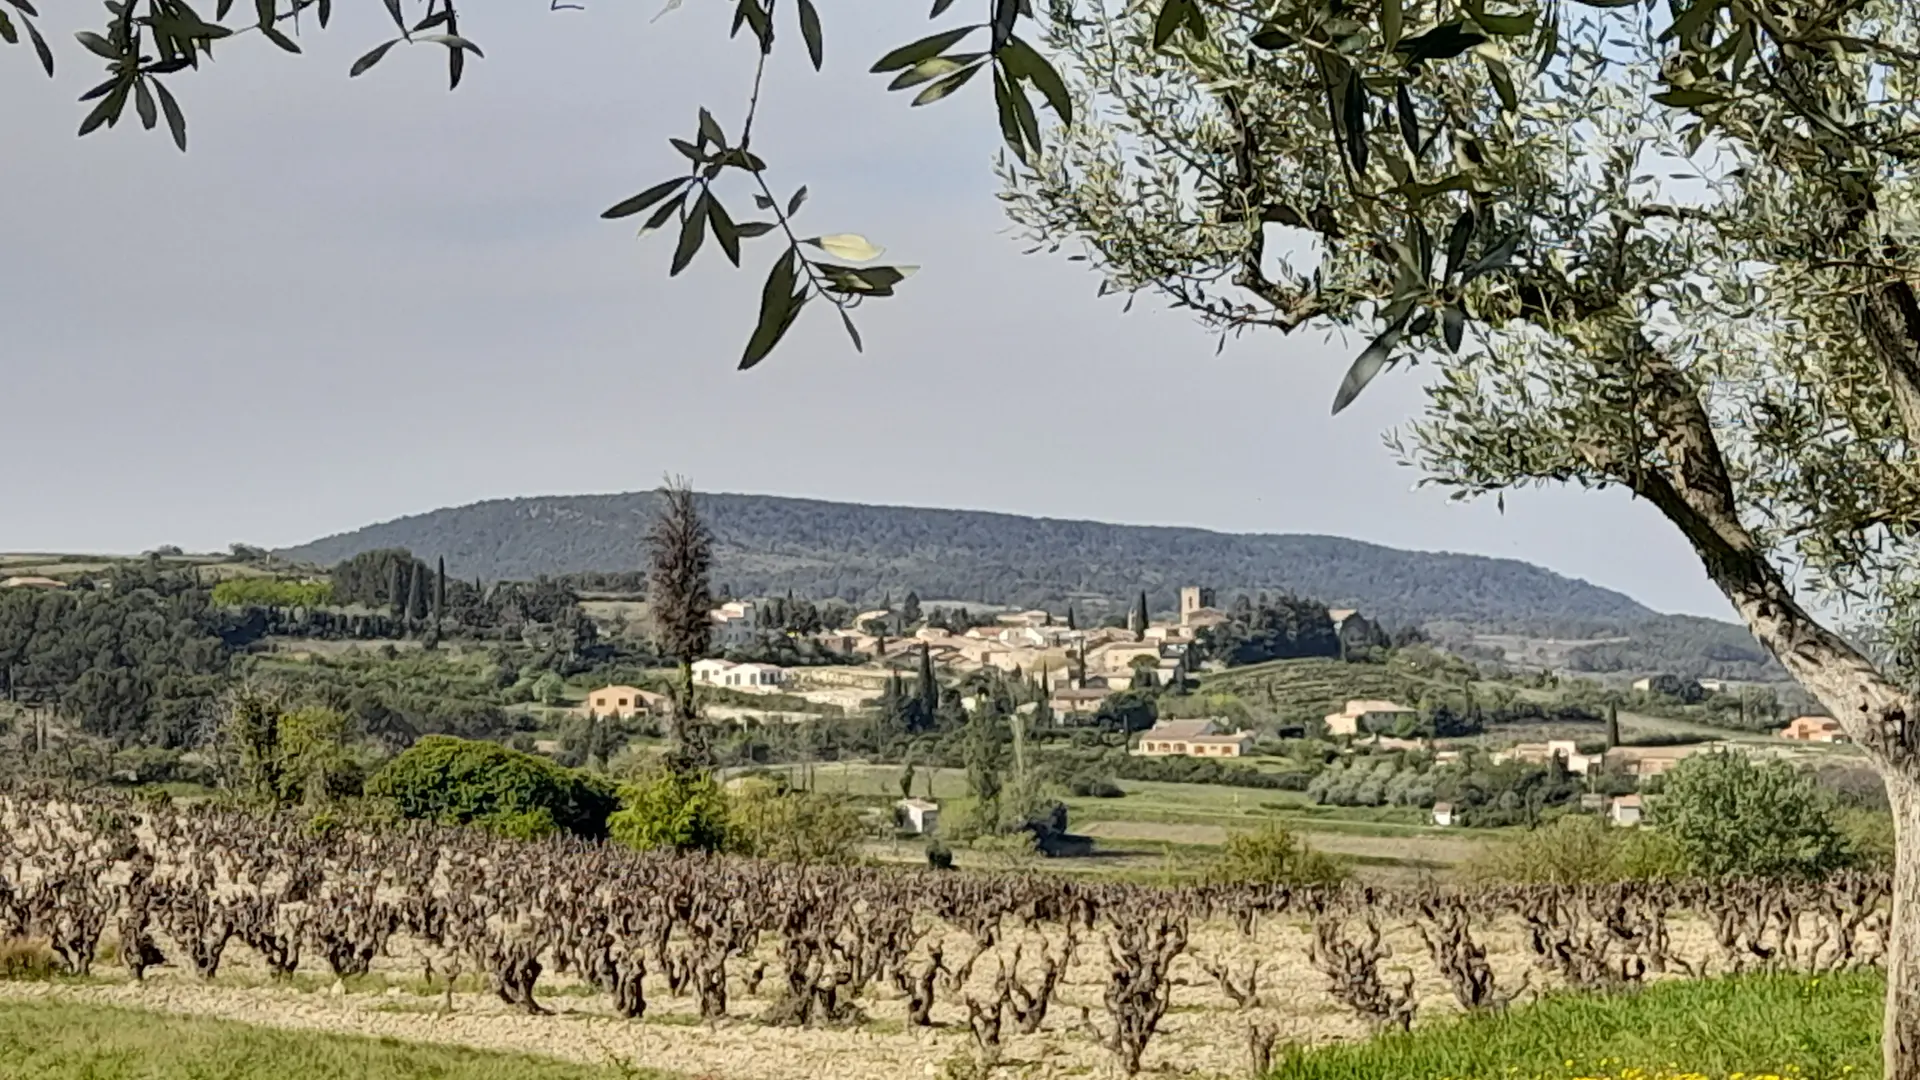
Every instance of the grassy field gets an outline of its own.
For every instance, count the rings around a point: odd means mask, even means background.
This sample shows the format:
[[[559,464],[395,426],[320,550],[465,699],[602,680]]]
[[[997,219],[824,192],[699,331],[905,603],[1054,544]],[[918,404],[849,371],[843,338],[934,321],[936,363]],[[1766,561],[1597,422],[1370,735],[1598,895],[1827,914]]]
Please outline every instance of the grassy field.
[[[1301,792],[1215,785],[1122,780],[1123,798],[1066,797],[1071,830],[1096,838],[1100,858],[1049,861],[1043,865],[1051,872],[1113,874],[1131,877],[1163,875],[1169,860],[1197,872],[1233,832],[1252,830],[1269,821],[1279,822],[1300,835],[1310,847],[1340,856],[1358,866],[1416,871],[1448,869],[1475,859],[1496,831],[1431,827],[1421,811],[1405,808],[1352,808],[1315,805]],[[782,766],[773,770],[817,791],[877,801],[899,798],[900,766],[853,763],[824,763],[813,766]],[[924,798],[931,778],[933,795],[953,821],[963,814],[968,801],[964,770],[917,767],[912,792]],[[894,845],[877,856],[917,861],[918,855]],[[971,860],[962,852],[961,865],[986,866],[993,861]]]
[[[424,1080],[667,1080],[667,1074],[628,1068],[596,1068],[539,1058],[360,1037],[271,1029],[226,1021],[148,1012],[91,1003],[15,1001],[0,1010],[0,1080]]]
[[[1358,1045],[1284,1054],[1270,1080],[1358,1080],[1389,1076],[1409,1080],[1628,1080],[1769,1080],[1867,1080],[1881,1075],[1878,1050],[1884,980],[1876,971],[1813,978],[1785,975],[1664,983],[1630,996],[1552,996],[1506,1013],[1444,1023]]]

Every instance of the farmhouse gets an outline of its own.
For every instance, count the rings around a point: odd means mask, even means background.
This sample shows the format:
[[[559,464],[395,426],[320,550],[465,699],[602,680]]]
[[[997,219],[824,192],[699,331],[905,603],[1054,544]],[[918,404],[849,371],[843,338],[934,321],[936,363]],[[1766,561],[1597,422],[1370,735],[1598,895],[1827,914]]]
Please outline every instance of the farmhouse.
[[[1362,727],[1370,731],[1392,728],[1400,717],[1416,715],[1416,710],[1390,701],[1361,699],[1347,701],[1344,711],[1325,716],[1325,725],[1330,736],[1350,736],[1358,734]]]
[[[707,685],[744,689],[770,688],[780,686],[786,681],[787,673],[779,666],[756,663],[739,663],[717,659],[703,659],[691,665],[696,682]]]
[[[1490,756],[1494,764],[1516,761],[1534,765],[1545,765],[1558,756],[1570,773],[1583,776],[1603,767],[1606,761],[1603,754],[1582,754],[1573,740],[1551,740],[1544,743],[1522,743],[1494,753]]]
[[[1701,752],[1725,748],[1724,742],[1707,744],[1658,747],[1619,747],[1606,751],[1603,764],[1609,769],[1642,778],[1662,775],[1686,758]]]
[[[586,712],[603,717],[628,718],[638,714],[664,712],[671,701],[664,695],[629,686],[616,685],[606,687],[590,692],[584,707]]]
[[[736,601],[723,604],[710,612],[713,629],[714,644],[721,648],[732,648],[750,644],[756,634],[756,611],[753,602]]]
[[[1613,824],[1619,826],[1634,826],[1640,823],[1642,816],[1642,803],[1641,796],[1634,794],[1615,797],[1612,801],[1610,812],[1610,818]]]
[[[1454,825],[1454,806],[1448,802],[1439,802],[1432,807],[1432,822],[1437,826],[1447,827]]]
[[[1141,735],[1135,754],[1149,756],[1239,757],[1251,752],[1253,736],[1246,732],[1221,733],[1213,719],[1163,721],[1156,724]]]
[[[1850,741],[1837,720],[1823,716],[1802,716],[1791,721],[1779,734],[1782,738],[1805,742],[1838,743]]]
[[[1107,688],[1080,688],[1064,687],[1053,691],[1050,697],[1050,706],[1056,717],[1063,717],[1092,714],[1098,710],[1101,703],[1112,693]]]

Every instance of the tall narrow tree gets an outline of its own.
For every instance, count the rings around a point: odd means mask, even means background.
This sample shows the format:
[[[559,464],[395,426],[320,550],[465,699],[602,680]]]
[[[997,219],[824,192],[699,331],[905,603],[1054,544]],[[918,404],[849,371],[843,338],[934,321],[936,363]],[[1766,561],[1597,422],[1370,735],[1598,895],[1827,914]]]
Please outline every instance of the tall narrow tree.
[[[415,628],[425,615],[424,565],[417,564],[410,568],[408,590],[404,616],[409,629]]]
[[[404,617],[405,591],[405,582],[403,576],[403,562],[396,558],[390,565],[387,597],[391,613],[394,619],[399,620]]]
[[[920,648],[918,675],[918,689],[923,726],[931,726],[939,706],[939,688],[931,658],[929,645],[923,642]]]
[[[712,535],[699,516],[694,495],[683,478],[672,478],[661,490],[658,517],[647,537],[650,562],[649,589],[650,608],[661,653],[677,662],[679,669],[679,688],[674,704],[672,739],[679,766],[705,766],[707,754],[697,723],[692,665],[711,649],[713,600],[709,576],[713,557]]]
[[[434,635],[438,637],[441,631],[447,600],[447,577],[444,557],[440,557],[438,561],[434,595],[432,605],[432,619]]]
[[[1138,596],[1137,601],[1129,617],[1129,627],[1135,635],[1136,641],[1143,640],[1148,627],[1150,618],[1146,593],[1142,590]]]

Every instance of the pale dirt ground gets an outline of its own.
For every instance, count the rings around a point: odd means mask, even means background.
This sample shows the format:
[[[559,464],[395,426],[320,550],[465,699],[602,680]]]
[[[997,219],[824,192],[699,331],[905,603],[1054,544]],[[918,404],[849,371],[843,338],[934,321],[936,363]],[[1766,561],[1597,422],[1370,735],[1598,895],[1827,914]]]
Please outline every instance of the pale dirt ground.
[[[331,985],[322,965],[306,964],[305,989],[265,985],[258,959],[241,944],[230,945],[218,979],[209,984],[171,965],[151,974],[146,985],[132,984],[112,963],[99,965],[106,978],[89,984],[0,981],[0,998],[40,997],[114,1004],[294,1029],[326,1031],[537,1054],[593,1064],[623,1062],[707,1080],[897,1080],[938,1075],[944,1062],[971,1054],[963,1003],[953,994],[938,994],[933,1030],[904,1027],[904,1003],[889,987],[858,1002],[868,1018],[859,1028],[802,1030],[757,1023],[780,976],[770,961],[760,997],[750,997],[736,979],[727,1021],[703,1025],[690,998],[673,999],[650,977],[645,1020],[631,1022],[613,1015],[604,996],[565,977],[543,976],[537,994],[556,1016],[528,1016],[510,1009],[488,993],[457,993],[452,1015],[437,1015],[441,998],[422,994],[412,949],[398,940],[367,982],[408,984],[350,993]],[[1367,1027],[1326,994],[1324,978],[1308,964],[1306,922],[1267,918],[1248,939],[1223,922],[1196,926],[1188,953],[1176,963],[1173,1004],[1146,1054],[1146,1073],[1159,1076],[1225,1077],[1245,1075],[1246,1031],[1253,1020],[1278,1026],[1281,1043],[1319,1044],[1365,1038]],[[1084,1029],[1081,1008],[1103,1025],[1107,951],[1100,930],[1084,938],[1041,1032],[1020,1037],[1009,1017],[1001,1078],[1032,1080],[1113,1075],[1107,1056]],[[1416,975],[1423,1021],[1457,1011],[1452,998],[1410,927],[1390,927],[1394,956],[1382,965],[1394,983],[1407,968]],[[1032,981],[1040,936],[1057,947],[1061,931],[1049,926],[1043,931],[1008,931],[999,946],[976,964],[968,990],[983,997],[1001,959],[1010,961],[1015,943],[1026,945],[1019,970]],[[1496,926],[1482,936],[1503,987],[1515,987],[1531,964],[1517,924]],[[1237,977],[1256,960],[1261,966],[1261,1006],[1238,1012],[1197,962],[1226,960]],[[1677,952],[1694,958],[1708,952],[1704,926],[1676,921],[1672,927]],[[957,930],[939,932],[950,965],[972,953],[971,939]]]

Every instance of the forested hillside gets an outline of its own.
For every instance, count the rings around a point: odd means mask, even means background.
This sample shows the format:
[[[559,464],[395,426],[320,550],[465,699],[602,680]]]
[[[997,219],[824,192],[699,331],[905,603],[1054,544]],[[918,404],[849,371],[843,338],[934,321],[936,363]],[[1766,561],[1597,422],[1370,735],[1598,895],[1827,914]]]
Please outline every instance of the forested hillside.
[[[700,495],[700,506],[720,542],[715,582],[740,595],[785,593],[867,602],[915,590],[923,597],[1021,605],[1126,604],[1144,587],[1155,611],[1173,610],[1180,585],[1199,584],[1218,588],[1223,603],[1235,592],[1286,591],[1365,611],[1395,624],[1452,618],[1481,628],[1549,632],[1572,625],[1620,625],[1650,618],[1654,612],[1618,593],[1514,560],[1398,550],[1341,538],[1305,535],[1234,535],[1187,528],[1139,527],[966,511],[871,506],[762,496]],[[539,575],[638,568],[655,503],[653,493],[502,499],[402,518],[280,552],[285,556],[327,566],[368,550],[404,547],[425,558],[445,557],[450,575],[463,579],[528,579]]]

